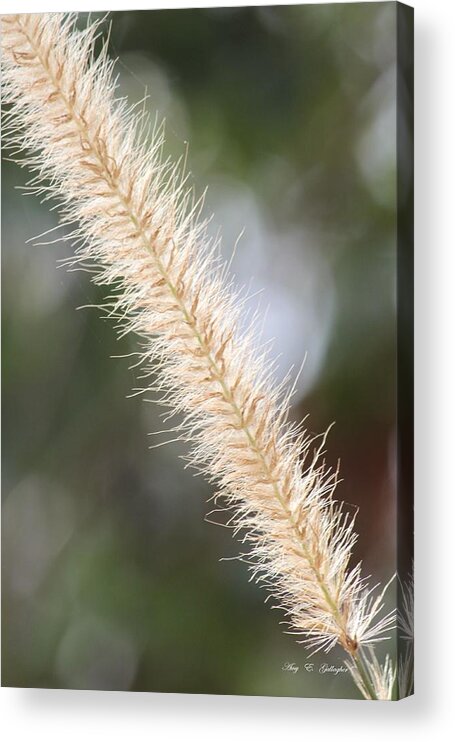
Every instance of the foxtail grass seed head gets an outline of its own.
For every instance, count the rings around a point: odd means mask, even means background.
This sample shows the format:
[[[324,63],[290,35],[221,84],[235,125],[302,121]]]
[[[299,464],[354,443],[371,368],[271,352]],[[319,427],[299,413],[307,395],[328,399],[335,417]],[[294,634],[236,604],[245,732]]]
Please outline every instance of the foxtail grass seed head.
[[[144,374],[159,378],[152,385],[173,412],[184,417],[177,434],[192,445],[187,460],[217,486],[216,502],[224,506],[228,523],[249,547],[243,558],[254,577],[271,592],[276,604],[284,610],[290,631],[313,651],[341,645],[349,654],[351,673],[366,697],[385,698],[391,690],[393,673],[389,658],[381,668],[373,653],[367,655],[367,679],[358,670],[359,654],[385,637],[394,620],[393,612],[384,616],[383,592],[368,588],[359,566],[350,566],[355,539],[354,520],[333,497],[338,477],[324,465],[322,444],[288,421],[291,392],[287,381],[277,386],[268,350],[260,346],[255,321],[245,330],[241,321],[245,298],[235,289],[201,218],[202,200],[196,200],[180,166],[163,159],[163,128],[154,128],[151,146],[144,136],[148,124],[143,115],[116,96],[116,80],[106,41],[98,53],[100,26],[96,21],[77,31],[75,15],[41,14],[2,16],[3,98],[7,106],[3,131],[13,158],[32,172],[29,189],[44,200],[57,200],[61,223],[71,226],[75,254],[69,264],[93,269],[96,284],[116,287],[104,306],[122,334],[135,333],[140,339]]]
[[[373,651],[369,648],[367,653],[361,657],[363,662],[357,657],[346,662],[355,682],[365,699],[388,700],[392,699],[395,684],[396,674],[391,658],[387,655],[383,664],[380,664]]]

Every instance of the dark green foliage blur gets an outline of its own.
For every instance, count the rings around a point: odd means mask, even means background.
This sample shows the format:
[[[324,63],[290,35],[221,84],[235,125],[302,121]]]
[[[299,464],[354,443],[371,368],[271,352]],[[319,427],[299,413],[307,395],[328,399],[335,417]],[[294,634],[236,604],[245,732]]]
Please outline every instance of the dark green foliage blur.
[[[56,212],[14,188],[26,182],[26,173],[4,161],[2,176],[3,312],[3,685],[236,694],[357,697],[358,693],[344,673],[319,672],[321,663],[342,666],[342,652],[312,657],[283,630],[281,614],[264,604],[265,593],[248,580],[247,566],[231,558],[241,551],[228,530],[205,521],[212,489],[184,465],[185,447],[175,444],[149,450],[161,438],[146,436],[163,428],[162,408],[129,393],[142,384],[130,358],[111,358],[135,352],[134,337],[117,341],[111,321],[100,319],[100,310],[77,307],[102,303],[104,292],[91,284],[87,274],[56,267],[72,251],[69,241],[40,246],[28,241],[56,225]],[[243,228],[232,266],[239,282],[266,289],[260,301],[266,337],[275,337],[275,352],[282,355],[280,374],[307,357],[293,408],[295,419],[307,418],[308,430],[319,434],[336,421],[326,445],[328,462],[335,467],[341,459],[339,495],[357,515],[358,557],[374,580],[388,579],[395,569],[395,262],[396,258],[395,157],[395,3],[112,13],[111,53],[119,58],[119,94],[138,102],[147,91],[152,117],[166,118],[167,155],[186,158],[198,194],[208,185],[205,213],[216,213],[209,230],[221,229],[227,258]],[[60,230],[34,242],[50,242],[63,234]],[[287,662],[301,668],[296,672],[281,669]],[[303,667],[313,661],[313,673]]]

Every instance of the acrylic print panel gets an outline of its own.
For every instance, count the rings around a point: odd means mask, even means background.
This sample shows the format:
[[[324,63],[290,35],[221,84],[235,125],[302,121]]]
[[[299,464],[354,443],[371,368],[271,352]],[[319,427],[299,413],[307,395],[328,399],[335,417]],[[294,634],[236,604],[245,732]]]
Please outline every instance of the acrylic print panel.
[[[2,16],[4,159],[2,177],[4,365],[3,526],[3,683],[10,686],[397,700],[412,693],[412,39],[412,10],[395,2],[118,12],[109,14]]]

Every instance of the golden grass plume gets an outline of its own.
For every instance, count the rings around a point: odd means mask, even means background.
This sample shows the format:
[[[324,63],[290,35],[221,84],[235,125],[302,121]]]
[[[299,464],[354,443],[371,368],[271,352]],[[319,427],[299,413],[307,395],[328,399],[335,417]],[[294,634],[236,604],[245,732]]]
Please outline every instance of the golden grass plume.
[[[258,344],[256,322],[243,330],[241,320],[245,297],[236,291],[200,216],[202,201],[195,201],[180,167],[162,159],[163,129],[155,129],[152,147],[143,137],[148,121],[115,94],[114,62],[108,57],[107,42],[94,54],[101,27],[95,22],[77,31],[74,15],[37,14],[2,16],[3,95],[7,108],[3,129],[13,157],[34,173],[28,187],[44,199],[57,199],[61,222],[73,226],[71,238],[77,247],[73,264],[95,269],[95,282],[115,287],[105,307],[117,319],[121,333],[134,332],[139,336],[145,373],[158,374],[157,388],[164,402],[185,418],[176,433],[191,443],[190,462],[216,484],[229,512],[228,522],[249,546],[245,558],[255,578],[269,589],[277,605],[284,609],[290,630],[313,651],[341,645],[348,653],[353,676],[366,698],[390,697],[393,673],[389,658],[381,668],[374,655],[366,656],[364,650],[382,638],[393,622],[393,614],[383,615],[383,592],[369,589],[358,565],[350,566],[356,536],[353,519],[333,497],[337,474],[326,469],[321,457],[323,448],[288,420],[291,391],[287,381],[277,386],[268,352]]]

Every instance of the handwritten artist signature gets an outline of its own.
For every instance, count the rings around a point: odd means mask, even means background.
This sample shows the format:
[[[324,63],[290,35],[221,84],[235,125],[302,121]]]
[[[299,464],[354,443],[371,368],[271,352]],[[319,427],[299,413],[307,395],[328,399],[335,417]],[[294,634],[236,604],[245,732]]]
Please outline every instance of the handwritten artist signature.
[[[314,663],[305,663],[302,669],[307,672],[311,673],[315,672],[321,674],[329,673],[335,675],[342,674],[348,672],[348,668],[342,665],[338,666],[327,663],[322,663],[318,664]],[[285,662],[282,667],[282,671],[288,672],[296,674],[301,670],[299,666],[292,662]]]

